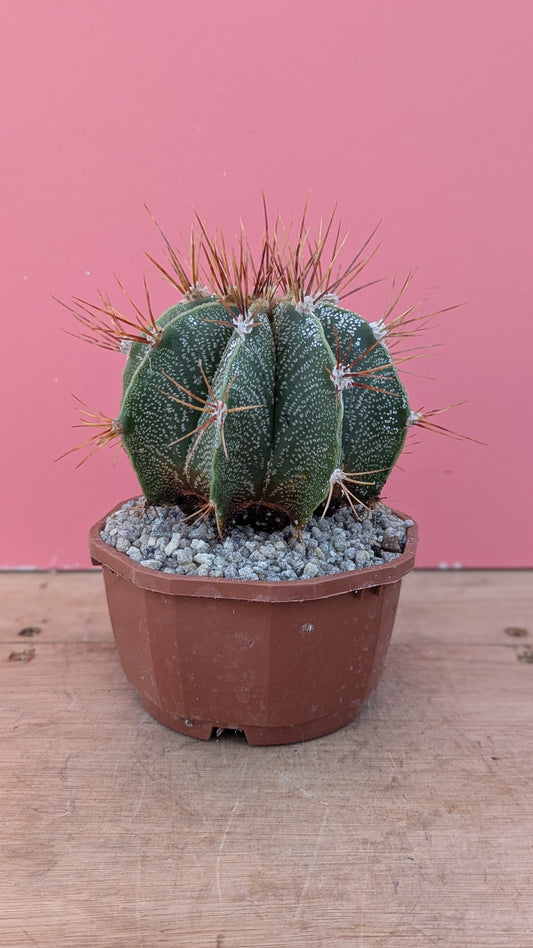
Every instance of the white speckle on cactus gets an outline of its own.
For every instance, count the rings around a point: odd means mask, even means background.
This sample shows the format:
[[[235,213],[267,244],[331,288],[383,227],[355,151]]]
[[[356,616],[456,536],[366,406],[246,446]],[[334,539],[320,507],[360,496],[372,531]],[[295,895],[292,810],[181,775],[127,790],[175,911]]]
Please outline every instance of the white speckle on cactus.
[[[243,337],[251,332],[254,326],[254,319],[253,314],[248,309],[243,313],[239,312],[236,316],[233,317],[233,326],[239,337]]]
[[[120,343],[120,352],[125,355],[129,356],[131,351],[132,345],[132,341],[129,339],[123,338]]]
[[[226,417],[228,410],[226,403],[217,399],[212,406],[209,406],[210,413],[217,425],[221,428],[223,427],[225,417]]]
[[[203,286],[197,281],[194,285],[190,286],[185,298],[186,300],[191,301],[207,298],[212,296],[211,290],[207,286]]]
[[[423,417],[423,413],[419,411],[411,411],[406,421],[406,427],[411,427],[417,424],[421,421]]]
[[[333,470],[333,471],[330,477],[330,485],[333,487],[338,484],[342,484],[345,479],[344,473],[341,468],[337,468]]]
[[[295,302],[295,309],[302,315],[314,316],[314,309],[315,301],[313,296],[305,296],[303,301]]]
[[[332,305],[336,307],[339,306],[340,300],[336,294],[332,293],[319,293],[315,295],[315,300],[319,302]]]
[[[331,377],[335,387],[336,392],[340,392],[354,385],[354,381],[349,367],[343,363],[338,363],[331,371]]]
[[[388,329],[383,319],[372,322],[369,324],[372,331],[375,339],[380,343],[388,334]]]

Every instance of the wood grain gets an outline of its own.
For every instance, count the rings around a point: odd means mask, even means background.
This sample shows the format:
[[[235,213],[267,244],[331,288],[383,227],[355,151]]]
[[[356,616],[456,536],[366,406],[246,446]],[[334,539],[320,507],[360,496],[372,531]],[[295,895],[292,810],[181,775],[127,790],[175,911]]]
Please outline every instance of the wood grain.
[[[533,943],[533,735],[533,575],[520,572],[415,572],[406,581],[383,682],[358,720],[335,734],[303,745],[253,749],[235,734],[204,744],[171,732],[148,717],[125,680],[116,657],[99,573],[0,573],[0,717],[2,742],[1,793],[0,943],[8,948],[274,948],[328,946],[363,948],[529,948]],[[10,655],[34,648],[32,660],[9,660]],[[518,637],[504,630],[525,629]]]

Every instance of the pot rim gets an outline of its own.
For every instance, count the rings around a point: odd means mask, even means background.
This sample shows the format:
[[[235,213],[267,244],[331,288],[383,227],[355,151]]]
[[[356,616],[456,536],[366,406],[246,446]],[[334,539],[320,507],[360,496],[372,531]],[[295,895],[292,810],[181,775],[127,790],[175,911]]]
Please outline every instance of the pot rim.
[[[341,593],[350,592],[386,585],[400,581],[413,568],[418,537],[418,527],[416,523],[408,527],[404,552],[390,562],[321,577],[293,580],[247,580],[205,576],[192,576],[164,573],[143,566],[101,539],[100,535],[109,516],[121,508],[128,501],[121,501],[92,526],[89,532],[89,549],[93,565],[107,567],[126,580],[143,589],[168,596],[189,596],[270,602],[297,602],[334,596]],[[404,520],[413,518],[391,507],[392,513]]]

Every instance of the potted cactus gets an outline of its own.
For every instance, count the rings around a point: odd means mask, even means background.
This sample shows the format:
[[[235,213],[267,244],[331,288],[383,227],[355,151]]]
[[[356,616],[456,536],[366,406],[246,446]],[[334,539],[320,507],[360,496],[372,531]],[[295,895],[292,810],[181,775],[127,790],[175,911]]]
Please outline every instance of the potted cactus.
[[[304,740],[330,732],[352,720],[379,681],[392,628],[402,578],[414,565],[417,526],[402,514],[394,514],[404,533],[376,563],[344,555],[344,568],[326,575],[310,561],[305,545],[329,518],[337,518],[336,533],[358,518],[366,525],[380,514],[379,496],[413,424],[433,425],[426,415],[411,410],[391,352],[394,340],[405,335],[417,318],[407,311],[395,316],[399,292],[382,319],[370,323],[342,303],[371,256],[368,242],[345,269],[338,268],[343,242],[333,216],[312,238],[304,216],[294,240],[279,218],[271,230],[265,210],[265,232],[258,255],[253,255],[243,230],[232,252],[220,236],[211,236],[199,218],[186,253],[179,253],[165,238],[166,260],[149,259],[178,293],[179,301],[156,319],[146,289],[146,313],[132,303],[134,316],[126,317],[103,295],[97,305],[77,300],[69,307],[83,327],[81,335],[126,355],[120,411],[115,419],[82,411],[96,432],[81,445],[90,451],[116,440],[124,448],[137,475],[144,498],[120,507],[141,522],[173,517],[172,536],[163,543],[179,563],[180,535],[206,528],[209,542],[197,541],[192,570],[169,567],[138,552],[123,535],[113,546],[105,532],[109,514],[91,528],[90,547],[93,563],[102,565],[114,633],[123,668],[147,709],[161,722],[183,733],[206,739],[224,728],[242,730],[250,744],[268,744]],[[278,570],[274,577],[221,568],[220,553],[231,544],[231,531],[255,528],[261,532],[253,551],[265,549],[265,537],[277,536],[274,545],[303,549],[306,566],[296,578]]]

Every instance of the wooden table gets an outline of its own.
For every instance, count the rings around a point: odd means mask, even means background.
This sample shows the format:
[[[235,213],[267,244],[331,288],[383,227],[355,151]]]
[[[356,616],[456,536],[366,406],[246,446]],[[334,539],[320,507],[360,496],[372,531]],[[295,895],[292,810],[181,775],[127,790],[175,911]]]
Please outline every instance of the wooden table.
[[[116,657],[99,573],[0,573],[0,711],[2,731],[1,808],[0,944],[5,948],[94,948],[272,948],[334,946],[401,948],[532,948],[533,940],[533,575],[529,572],[420,572],[406,579],[384,679],[358,721],[335,734],[306,744],[254,749],[234,734],[205,743],[171,732],[148,717],[125,679]]]

